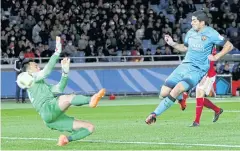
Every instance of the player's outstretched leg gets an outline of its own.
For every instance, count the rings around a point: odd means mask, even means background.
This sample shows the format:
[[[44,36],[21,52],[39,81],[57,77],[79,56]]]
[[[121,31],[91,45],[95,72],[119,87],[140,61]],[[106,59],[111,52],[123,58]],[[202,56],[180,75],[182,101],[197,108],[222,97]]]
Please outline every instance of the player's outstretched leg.
[[[100,91],[92,96],[90,101],[89,104],[90,107],[95,108],[98,104],[98,103],[105,94],[106,93],[106,89],[101,89]]]
[[[94,128],[93,124],[79,120],[74,120],[73,123],[73,130],[71,135],[69,136],[64,135],[60,135],[57,145],[59,146],[63,146],[69,143],[70,142],[82,139],[88,136],[93,133],[94,129]]]
[[[175,101],[175,97],[174,99],[170,94],[169,96],[165,97],[160,103],[154,111],[155,112],[153,112],[146,118],[145,122],[149,125],[156,122],[156,116],[159,116],[160,115],[173,105]]]
[[[79,106],[87,104],[89,104],[89,106],[93,108],[96,107],[101,98],[105,95],[106,90],[105,89],[101,89],[98,93],[95,94],[91,97],[84,96],[82,95],[64,95],[60,96],[58,102],[59,108],[63,111],[65,111],[70,105]]]
[[[161,107],[161,111],[159,112],[163,112],[163,110],[165,110],[164,106],[162,105],[165,99],[169,94],[172,89],[168,87],[163,85],[161,89],[160,96],[164,98],[163,99],[155,110],[155,111],[153,112],[149,115],[148,116],[145,120],[145,123],[149,125],[156,122],[156,116],[157,116],[156,112],[158,113],[156,110],[160,110]]]
[[[160,115],[173,105],[176,100],[176,99],[180,94],[186,90],[187,90],[182,82],[179,82],[171,91],[171,88],[164,86],[164,88],[166,88],[170,94],[162,100],[155,110],[146,118],[145,122],[149,125],[155,122],[156,122],[156,116],[159,116]],[[162,90],[161,89],[161,93],[162,95]],[[165,97],[164,96],[164,95],[161,96]]]
[[[206,97],[204,101],[204,106],[208,108],[213,110],[215,112],[214,115],[213,122],[216,122],[219,118],[220,114],[221,115],[223,111],[224,110],[218,107],[212,102],[208,99]]]
[[[154,112],[150,114],[145,121],[147,125],[148,124],[149,125],[156,122],[156,114]]]
[[[217,122],[217,120],[218,120],[220,115],[223,113],[223,109],[221,107],[219,112],[215,112],[213,120],[213,122]]]

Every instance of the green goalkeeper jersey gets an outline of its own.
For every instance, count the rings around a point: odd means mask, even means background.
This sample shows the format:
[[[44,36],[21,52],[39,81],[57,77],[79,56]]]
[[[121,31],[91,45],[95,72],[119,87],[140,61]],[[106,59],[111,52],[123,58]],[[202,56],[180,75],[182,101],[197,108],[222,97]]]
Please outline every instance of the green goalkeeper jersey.
[[[34,73],[32,74],[34,79],[33,84],[27,91],[28,93],[29,98],[33,106],[36,110],[38,112],[40,111],[43,105],[47,102],[49,102],[55,98],[54,94],[63,92],[64,89],[67,83],[67,79],[68,79],[67,75],[65,75],[63,74],[60,81],[57,85],[50,85],[45,82],[44,79],[50,74],[58,60],[59,56],[56,52],[50,59],[48,63],[44,68],[44,69],[36,73]]]

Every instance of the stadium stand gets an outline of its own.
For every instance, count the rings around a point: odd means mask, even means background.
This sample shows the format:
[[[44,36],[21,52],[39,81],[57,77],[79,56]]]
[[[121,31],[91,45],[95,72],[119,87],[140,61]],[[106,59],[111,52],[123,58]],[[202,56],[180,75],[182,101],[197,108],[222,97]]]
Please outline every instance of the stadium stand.
[[[182,42],[186,32],[191,26],[191,13],[196,10],[203,9],[207,12],[210,19],[209,25],[215,28],[225,37],[226,37],[234,44],[235,48],[231,53],[235,54],[239,54],[240,42],[240,2],[237,0],[230,1],[212,0],[200,0],[196,1],[190,0],[122,0],[115,1],[111,0],[27,0],[22,1],[16,0],[3,0],[1,7],[1,21],[2,25],[1,32],[1,54],[2,60],[1,64],[10,64],[8,58],[18,58],[21,53],[26,57],[34,58],[49,57],[54,49],[56,35],[61,35],[64,49],[63,56],[77,57],[88,56],[117,56],[126,54],[131,55],[133,50],[139,52],[134,55],[143,55],[147,54],[147,49],[151,49],[151,54],[156,54],[156,48],[161,48],[161,54],[168,55],[178,55],[179,53],[166,45],[163,39],[163,35],[167,33],[172,35],[174,40],[178,42]],[[93,62],[97,59],[73,59],[73,62]],[[118,59],[102,59],[102,61],[122,61]]]

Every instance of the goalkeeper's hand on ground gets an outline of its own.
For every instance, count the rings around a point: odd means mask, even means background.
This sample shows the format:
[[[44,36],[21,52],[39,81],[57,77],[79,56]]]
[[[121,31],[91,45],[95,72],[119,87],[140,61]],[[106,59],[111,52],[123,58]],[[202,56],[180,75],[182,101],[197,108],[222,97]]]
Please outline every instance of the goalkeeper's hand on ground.
[[[69,72],[70,64],[70,59],[66,57],[62,60],[61,61],[62,71],[66,76]]]
[[[55,53],[59,54],[58,55],[62,52],[62,48],[61,39],[59,36],[56,36],[56,44]]]

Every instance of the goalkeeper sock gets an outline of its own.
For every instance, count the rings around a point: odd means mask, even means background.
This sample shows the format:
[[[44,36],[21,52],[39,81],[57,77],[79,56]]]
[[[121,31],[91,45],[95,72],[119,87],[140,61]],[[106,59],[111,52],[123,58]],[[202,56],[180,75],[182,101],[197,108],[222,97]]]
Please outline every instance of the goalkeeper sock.
[[[80,128],[78,131],[74,131],[72,134],[72,135],[69,136],[68,139],[69,142],[79,140],[84,138],[92,133],[92,131],[91,133],[88,129],[84,128]]]
[[[71,104],[72,105],[79,106],[87,104],[89,104],[91,98],[89,97],[88,97],[81,95],[77,95],[72,99]]]
[[[158,106],[155,110],[154,113],[158,116],[161,114],[173,105],[176,99],[174,98],[170,95],[168,96],[162,100]]]
[[[196,121],[199,125],[200,121],[200,118],[202,113],[204,102],[204,98],[196,98],[196,110],[195,123]]]

